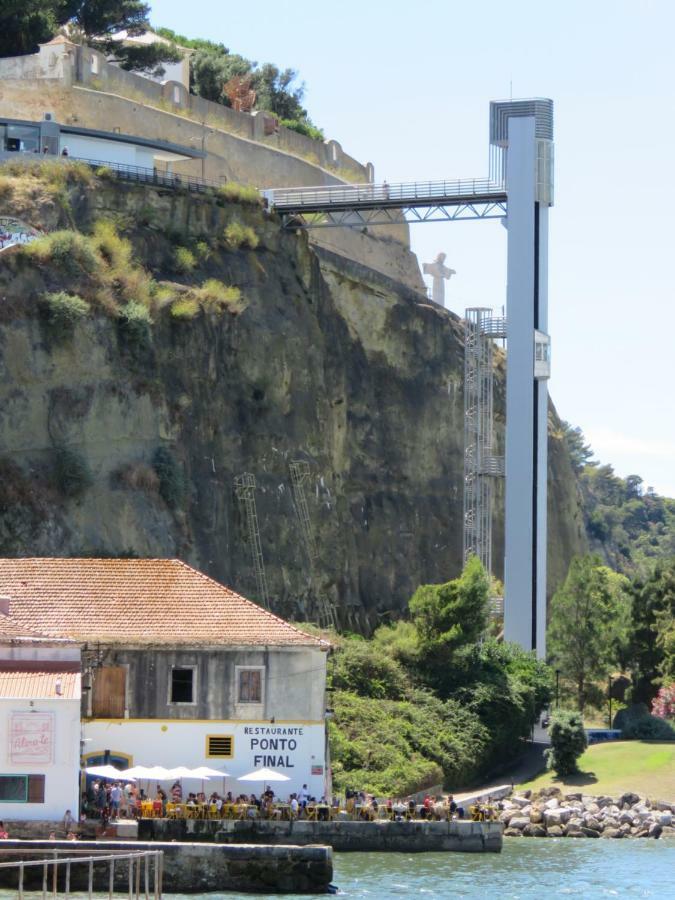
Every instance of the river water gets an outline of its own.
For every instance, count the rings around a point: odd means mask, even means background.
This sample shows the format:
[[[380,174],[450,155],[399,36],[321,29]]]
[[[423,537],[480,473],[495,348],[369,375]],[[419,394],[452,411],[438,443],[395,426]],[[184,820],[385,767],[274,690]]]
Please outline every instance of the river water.
[[[373,900],[410,897],[430,898],[498,898],[504,900],[559,897],[596,898],[610,897],[675,899],[675,840],[604,840],[559,838],[535,839],[510,838],[505,840],[502,854],[423,853],[419,854],[366,853],[335,854],[335,882],[343,898],[367,898]],[[209,895],[212,900],[219,896],[226,900],[236,897],[246,900],[252,895]]]
[[[407,898],[497,898],[501,900],[546,900],[551,897],[598,898],[657,898],[661,900],[675,900],[675,839],[653,840],[531,839],[505,838],[503,852],[499,854],[425,853],[411,855],[403,853],[367,853],[335,854],[334,882],[342,898],[366,898],[372,900]],[[279,900],[280,895],[257,895],[228,893],[201,895],[209,900],[262,900]],[[165,895],[168,900],[195,900],[196,895]],[[0,900],[15,898],[17,893],[0,891]],[[284,895],[295,900],[307,900],[308,895]],[[38,898],[38,894],[26,896]]]

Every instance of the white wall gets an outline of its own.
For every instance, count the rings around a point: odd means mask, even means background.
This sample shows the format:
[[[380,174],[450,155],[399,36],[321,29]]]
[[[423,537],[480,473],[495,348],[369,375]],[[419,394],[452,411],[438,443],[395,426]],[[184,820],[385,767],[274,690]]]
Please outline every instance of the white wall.
[[[77,817],[79,800],[80,698],[73,700],[35,700],[32,708],[28,699],[13,700],[9,699],[0,700],[0,775],[13,775],[18,774],[45,775],[45,803],[0,803],[0,820],[60,820],[68,808]],[[10,762],[10,726],[12,713],[23,713],[31,715],[31,708],[37,713],[53,713],[54,728],[52,762],[19,764]]]
[[[61,133],[59,153],[67,146],[69,156],[95,161],[116,163],[124,165],[139,166],[152,169],[154,164],[154,155],[152,149],[140,147],[134,144],[78,135]]]
[[[286,798],[290,792],[298,791],[305,782],[311,794],[319,798],[324,794],[325,756],[325,726],[323,722],[295,721],[264,722],[260,721],[192,720],[97,720],[85,721],[86,754],[102,754],[106,750],[121,752],[131,757],[131,765],[161,765],[169,768],[181,765],[195,767],[204,765],[230,773],[225,782],[225,791],[261,794],[261,785],[236,781],[237,777],[264,765],[289,776],[291,781],[272,785],[277,795]],[[206,756],[206,735],[233,735],[233,759],[210,758]],[[218,777],[206,783],[208,790],[222,792],[224,783]],[[184,789],[200,790],[201,782],[185,782]],[[323,773],[312,775],[312,767],[321,767]]]

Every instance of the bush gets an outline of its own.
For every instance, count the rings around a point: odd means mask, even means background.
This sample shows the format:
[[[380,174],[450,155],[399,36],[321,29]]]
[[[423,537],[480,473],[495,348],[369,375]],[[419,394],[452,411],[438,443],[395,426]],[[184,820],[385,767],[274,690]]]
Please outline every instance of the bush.
[[[120,311],[120,329],[129,344],[142,345],[148,343],[152,320],[150,313],[146,306],[135,301],[129,301]]]
[[[200,305],[196,299],[190,297],[186,297],[174,301],[171,306],[170,311],[172,317],[181,320],[191,320],[195,318],[200,311]]]
[[[194,252],[200,261],[207,261],[211,255],[212,251],[210,245],[205,241],[196,241],[194,248]]]
[[[256,188],[230,181],[222,185],[218,189],[218,195],[227,201],[234,202],[244,205],[262,206],[263,202],[263,198]]]
[[[577,761],[587,747],[587,742],[581,714],[575,711],[559,710],[554,713],[550,720],[549,731],[551,747],[544,752],[548,768],[554,770],[559,777],[564,777],[578,772],[578,766]]]
[[[105,260],[114,269],[126,269],[132,265],[132,247],[130,241],[120,237],[115,224],[109,220],[103,219],[96,222],[94,228],[93,242]]]
[[[675,683],[661,687],[652,705],[652,714],[663,719],[671,719],[675,720]]]
[[[185,481],[180,467],[170,451],[165,447],[159,447],[153,457],[152,466],[159,479],[159,493],[169,507],[174,509],[180,505],[185,495]]]
[[[182,273],[187,274],[193,271],[197,263],[194,254],[187,247],[177,247],[174,253],[174,266],[177,271]]]
[[[618,712],[614,721],[614,727],[621,729],[623,738],[641,740],[675,740],[675,729],[664,719],[650,713],[646,705],[642,703],[636,703]]]
[[[102,261],[95,245],[85,236],[77,232],[69,230],[55,231],[21,247],[23,253],[43,264],[50,263],[59,268],[65,273],[75,277],[85,274],[91,276],[95,274],[101,265]]]
[[[64,339],[70,337],[77,323],[88,316],[90,312],[90,305],[79,296],[65,292],[55,292],[44,295],[44,308],[47,323],[51,332],[56,339]]]
[[[233,221],[225,228],[224,235],[225,243],[231,249],[237,249],[241,247],[247,247],[254,250],[259,244],[259,239],[255,232],[250,226],[246,226],[237,221]]]
[[[331,689],[347,691],[369,698],[400,700],[406,695],[409,680],[403,668],[384,650],[373,642],[354,638],[346,641],[335,659],[335,663],[331,676]]]
[[[54,451],[53,466],[53,474],[55,483],[62,496],[74,499],[81,496],[92,483],[93,479],[85,459],[79,453],[60,446]]]
[[[314,140],[321,141],[325,140],[324,134],[322,130],[308,122],[295,119],[281,119],[280,124],[296,132],[304,135]]]
[[[192,295],[204,309],[221,313],[226,311],[233,315],[240,313],[245,309],[247,304],[243,299],[240,289],[234,286],[228,286],[215,279],[209,279],[199,288],[194,291]]]

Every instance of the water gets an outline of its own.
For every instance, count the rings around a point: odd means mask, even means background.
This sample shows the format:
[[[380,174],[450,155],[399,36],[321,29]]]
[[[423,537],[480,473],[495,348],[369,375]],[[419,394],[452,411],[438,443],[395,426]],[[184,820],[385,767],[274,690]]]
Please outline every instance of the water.
[[[495,898],[499,900],[525,900],[555,897],[592,898],[657,898],[661,900],[675,900],[675,840],[520,839],[505,839],[502,854],[425,853],[410,855],[402,853],[367,853],[335,854],[334,883],[340,888],[340,897],[376,900],[408,898]],[[257,895],[229,893],[201,895],[211,900],[263,900],[279,900],[280,895]],[[167,900],[195,900],[196,896],[166,895]],[[15,898],[17,893],[0,891],[0,900]],[[284,895],[295,900],[307,900],[308,895]]]
[[[425,853],[410,855],[406,854],[372,853],[335,854],[335,882],[343,898],[367,898],[371,900],[412,897],[427,898],[497,898],[503,900],[556,897],[597,898],[609,897],[675,899],[675,840],[517,839],[505,839],[502,854]],[[252,895],[210,895],[210,900],[239,898],[245,900]],[[298,900],[303,895],[292,895]]]

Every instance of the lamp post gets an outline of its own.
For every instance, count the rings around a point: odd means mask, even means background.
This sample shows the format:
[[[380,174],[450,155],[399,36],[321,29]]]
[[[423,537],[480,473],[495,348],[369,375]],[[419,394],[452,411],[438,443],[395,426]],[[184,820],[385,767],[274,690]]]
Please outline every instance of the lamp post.
[[[560,669],[555,669],[556,683],[555,696],[556,702],[556,709],[560,708],[559,707],[559,689]]]
[[[611,731],[612,725],[612,696],[611,692],[612,688],[612,677],[613,676],[609,675],[608,680],[608,692],[609,714],[609,719],[608,726]]]

